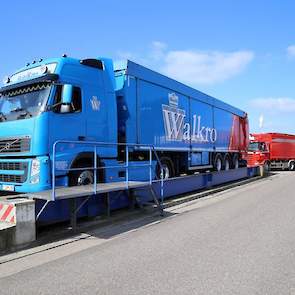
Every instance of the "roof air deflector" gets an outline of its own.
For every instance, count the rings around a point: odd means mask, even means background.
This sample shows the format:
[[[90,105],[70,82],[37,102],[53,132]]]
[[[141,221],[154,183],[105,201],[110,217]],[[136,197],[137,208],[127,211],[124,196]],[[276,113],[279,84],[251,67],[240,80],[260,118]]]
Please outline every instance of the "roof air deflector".
[[[101,60],[95,59],[82,59],[84,60],[80,60],[80,64],[91,67],[96,68],[102,70],[104,69],[103,62]]]

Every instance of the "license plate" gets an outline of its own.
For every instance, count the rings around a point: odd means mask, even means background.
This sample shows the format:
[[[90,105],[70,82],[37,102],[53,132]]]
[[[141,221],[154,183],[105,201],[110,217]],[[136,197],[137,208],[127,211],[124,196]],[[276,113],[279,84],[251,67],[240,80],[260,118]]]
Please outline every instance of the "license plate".
[[[2,190],[7,191],[14,191],[14,185],[2,185]]]

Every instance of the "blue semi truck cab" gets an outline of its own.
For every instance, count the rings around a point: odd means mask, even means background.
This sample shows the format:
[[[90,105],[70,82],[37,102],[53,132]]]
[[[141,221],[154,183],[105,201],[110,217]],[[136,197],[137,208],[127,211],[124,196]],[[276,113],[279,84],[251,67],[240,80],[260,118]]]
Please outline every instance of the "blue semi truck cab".
[[[54,142],[61,139],[86,141],[117,142],[117,119],[115,85],[112,62],[106,59],[102,60],[91,59],[79,60],[66,57],[54,59],[42,60],[33,63],[18,71],[7,79],[6,84],[1,90],[0,109],[0,189],[21,192],[31,192],[49,189],[51,185],[51,165],[52,149]],[[72,165],[77,165],[82,162],[86,163],[90,156],[76,148],[69,154],[65,155],[59,164],[68,163]],[[101,150],[101,158],[115,158],[118,152],[116,147]]]
[[[176,176],[182,173],[203,169],[227,170],[237,168],[241,165],[241,155],[246,150],[248,134],[246,113],[229,105],[171,79],[129,61],[114,68],[112,60],[104,58],[92,59],[75,59],[64,56],[60,58],[41,60],[27,65],[7,78],[4,85],[0,90],[0,190],[20,192],[36,192],[50,189],[52,185],[52,156],[54,143],[60,140],[86,142],[129,143],[142,145],[141,149],[133,152],[132,161],[147,159],[145,146],[152,145],[159,153],[167,177]],[[89,169],[67,172],[67,168],[93,167],[93,149],[82,145],[68,144],[57,147],[56,160],[56,167],[64,168],[57,173],[58,184],[63,186],[87,184],[94,181]],[[120,163],[122,148],[113,145],[98,149],[99,166],[108,163]],[[101,181],[110,181],[125,176],[117,170],[117,174],[107,179],[105,175],[100,175]],[[156,164],[154,174],[158,174]]]

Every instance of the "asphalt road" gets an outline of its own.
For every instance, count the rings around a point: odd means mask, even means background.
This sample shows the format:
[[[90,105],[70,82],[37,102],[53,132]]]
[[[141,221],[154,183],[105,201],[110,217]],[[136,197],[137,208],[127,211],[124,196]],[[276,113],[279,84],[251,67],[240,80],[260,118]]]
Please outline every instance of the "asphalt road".
[[[0,294],[129,294],[248,294],[295,294],[295,173],[284,172],[272,177],[239,187],[206,199],[196,201],[170,209],[169,217],[159,220],[147,217],[132,223],[111,227],[102,231],[88,233],[81,238],[58,247],[21,258],[0,265]]]

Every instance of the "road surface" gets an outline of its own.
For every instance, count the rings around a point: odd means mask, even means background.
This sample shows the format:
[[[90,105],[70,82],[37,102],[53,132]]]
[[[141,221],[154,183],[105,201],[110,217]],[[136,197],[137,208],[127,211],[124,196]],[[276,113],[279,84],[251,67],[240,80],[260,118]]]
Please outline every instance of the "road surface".
[[[203,199],[169,209],[169,216],[163,219],[156,219],[150,216],[118,226],[111,226],[105,229],[86,233],[55,247],[25,256],[0,265],[0,294],[110,294],[114,295],[151,294],[243,294],[247,295],[258,294],[295,294],[295,173],[283,172],[269,178],[255,182]]]

